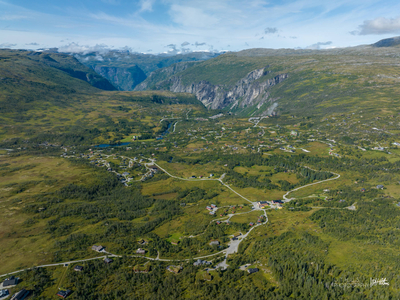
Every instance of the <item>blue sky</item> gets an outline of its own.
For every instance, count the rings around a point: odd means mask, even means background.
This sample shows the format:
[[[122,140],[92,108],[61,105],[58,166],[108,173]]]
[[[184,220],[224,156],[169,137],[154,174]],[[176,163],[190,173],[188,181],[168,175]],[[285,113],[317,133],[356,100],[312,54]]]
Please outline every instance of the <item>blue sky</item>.
[[[400,35],[400,1],[354,0],[336,0],[332,3],[313,0],[249,0],[245,1],[227,0],[70,0],[0,0],[0,48],[14,48],[33,49],[57,47],[65,51],[85,51],[126,48],[138,52],[152,53],[203,50],[219,51],[224,50],[236,51],[251,48],[308,48],[321,49],[335,47],[342,47],[373,43],[384,38]]]

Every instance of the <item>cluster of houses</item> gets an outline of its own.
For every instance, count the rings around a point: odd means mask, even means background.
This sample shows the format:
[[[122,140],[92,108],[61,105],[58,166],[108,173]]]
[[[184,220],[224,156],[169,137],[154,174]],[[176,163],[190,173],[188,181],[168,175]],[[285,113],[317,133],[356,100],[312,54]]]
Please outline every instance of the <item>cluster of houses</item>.
[[[209,214],[211,215],[215,215],[215,211],[216,212],[218,208],[215,204],[211,204],[210,206],[206,206],[206,209],[209,210]]]
[[[19,278],[17,278],[13,276],[11,276],[3,281],[0,286],[2,288],[9,288],[17,286],[19,282]],[[11,297],[11,300],[22,300],[28,297],[30,293],[30,291],[23,289],[20,290]],[[0,290],[0,298],[4,298],[4,299],[10,295],[10,291],[7,289],[4,289]]]
[[[194,179],[198,178],[194,175],[193,175],[188,178],[190,179]],[[208,178],[210,178],[214,176],[214,174],[210,174]],[[202,175],[200,175],[199,178],[201,179],[205,176]]]
[[[293,153],[295,152],[294,148],[295,149],[294,147],[289,145],[289,146],[286,147],[286,148],[282,146],[283,147],[281,147],[278,149],[288,152]]]
[[[153,177],[158,171],[159,173],[159,169],[158,167],[153,165],[153,166],[148,167],[149,171],[149,172],[146,173],[141,180],[142,181],[144,181],[148,179]]]
[[[274,207],[280,209],[284,206],[281,205],[285,202],[282,200],[273,200],[271,201],[261,201],[257,202],[257,204],[258,208],[263,209],[269,207]]]
[[[257,221],[257,223],[262,223],[262,222],[264,218],[264,216],[263,215],[259,216],[259,217]],[[250,221],[249,226],[254,226],[255,225],[252,221],[251,223]]]

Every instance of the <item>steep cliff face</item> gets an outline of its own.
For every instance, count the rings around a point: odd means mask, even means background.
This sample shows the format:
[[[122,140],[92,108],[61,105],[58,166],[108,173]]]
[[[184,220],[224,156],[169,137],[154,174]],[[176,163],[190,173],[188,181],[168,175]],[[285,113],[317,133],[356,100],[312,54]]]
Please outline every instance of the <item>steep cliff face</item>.
[[[142,69],[137,66],[127,67],[129,68],[116,67],[112,67],[96,65],[94,68],[94,71],[110,81],[118,90],[129,91],[133,90],[135,87],[146,79],[146,76]]]
[[[173,76],[166,80],[155,85],[157,89],[168,89],[174,92],[183,92],[195,94],[198,100],[199,100],[207,107],[211,109],[221,109],[229,106],[231,109],[257,105],[259,107],[270,99],[268,89],[288,78],[288,74],[281,74],[271,78],[263,80],[263,77],[271,73],[265,68],[261,68],[248,73],[246,77],[241,79],[232,87],[228,87],[217,85],[213,85],[206,81],[202,81],[188,85],[184,85],[180,76]]]
[[[157,84],[176,74],[185,70],[191,67],[197,63],[199,62],[181,62],[171,66],[156,70],[156,71],[151,72],[147,78],[142,83],[138,84],[135,88],[135,90],[139,91],[153,89],[157,89]]]

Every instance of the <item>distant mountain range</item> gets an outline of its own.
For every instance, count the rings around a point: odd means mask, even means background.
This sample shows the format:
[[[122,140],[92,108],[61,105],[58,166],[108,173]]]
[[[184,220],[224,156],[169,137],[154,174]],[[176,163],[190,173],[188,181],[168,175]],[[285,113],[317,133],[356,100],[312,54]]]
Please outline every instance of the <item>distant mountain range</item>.
[[[360,106],[370,107],[376,110],[376,104],[384,99],[395,99],[392,92],[398,89],[397,67],[400,62],[400,38],[392,38],[380,41],[372,45],[324,50],[292,49],[250,49],[235,53],[227,53],[202,62],[183,62],[157,70],[150,74],[135,90],[163,90],[192,93],[207,107],[213,109],[223,109],[241,115],[251,116],[268,115],[272,113],[287,112],[295,114],[324,114],[328,111],[345,111],[351,107]]]
[[[181,62],[202,61],[217,57],[221,53],[201,52],[193,52],[185,54],[170,55],[162,54],[158,55],[131,53],[124,51],[107,51],[109,52],[100,53],[74,54],[75,57],[83,64],[91,68],[108,80],[118,89],[128,91],[133,90],[136,86],[142,82],[154,71]]]
[[[395,37],[391,38],[383,39],[376,43],[372,44],[372,46],[377,47],[393,47],[399,45],[400,45],[400,37]]]
[[[182,68],[186,69],[189,64],[181,64],[181,66],[174,67],[161,72],[153,74],[156,70],[167,68],[172,65],[187,62],[200,62],[215,58],[225,52],[194,52],[175,54],[164,53],[155,55],[151,54],[134,53],[124,50],[111,50],[107,51],[103,50],[98,52],[80,53],[68,53],[76,58],[83,64],[91,68],[97,73],[105,78],[119,90],[123,91],[127,91],[152,87],[152,83],[155,83],[156,78],[160,79],[160,75],[165,77],[161,78],[164,80],[167,73],[174,72]],[[370,46],[379,48],[384,47],[393,47],[400,44],[400,37],[394,37],[392,38],[384,39],[375,43]],[[281,49],[275,50],[269,49],[269,54],[274,53],[277,55],[290,52],[306,54],[307,53],[312,53],[313,50],[295,50]],[[58,53],[58,48],[44,50],[48,52]],[[245,50],[252,54],[257,55],[257,49]],[[147,81],[140,87],[136,87],[140,84],[147,79]],[[359,46],[363,48],[368,46]],[[319,51],[327,51],[325,50],[316,50]]]
[[[374,44],[354,47],[323,50],[297,49],[251,49],[238,52],[218,53],[197,52],[175,55],[163,55],[137,54],[121,51],[110,51],[101,53],[73,54],[57,53],[56,48],[48,52],[26,51],[6,51],[13,60],[18,52],[29,64],[36,64],[36,69],[30,73],[25,69],[18,69],[17,63],[14,67],[16,73],[23,72],[22,78],[31,78],[43,67],[51,73],[56,69],[71,77],[57,81],[67,92],[78,83],[64,84],[75,78],[86,82],[94,87],[106,90],[137,91],[152,90],[191,93],[209,109],[222,109],[235,114],[246,116],[262,116],[279,113],[286,113],[310,115],[324,114],[328,111],[341,111],[360,106],[377,110],[377,104],[385,101],[385,106],[391,105],[398,95],[398,77],[397,72],[400,61],[400,37],[381,40]],[[13,99],[13,104],[24,103],[32,96],[25,93],[26,89],[21,88],[18,100]],[[34,94],[40,94],[40,88],[30,85],[27,90],[35,89]],[[21,81],[20,87],[27,84],[29,81]],[[8,84],[2,96],[7,96]],[[6,81],[12,80],[5,75]],[[45,98],[53,92],[49,91]],[[82,87],[85,91],[89,87]],[[9,105],[5,101],[2,105]]]

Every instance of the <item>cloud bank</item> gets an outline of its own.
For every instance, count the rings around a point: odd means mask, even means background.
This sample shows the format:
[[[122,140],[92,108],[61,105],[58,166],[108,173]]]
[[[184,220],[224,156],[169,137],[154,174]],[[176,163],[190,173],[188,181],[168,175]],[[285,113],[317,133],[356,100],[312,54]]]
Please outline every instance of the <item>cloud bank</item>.
[[[392,34],[396,34],[400,33],[400,17],[392,18],[379,17],[372,20],[367,20],[362,23],[364,24],[359,25],[359,29],[350,33],[356,35],[371,35]]]
[[[326,42],[319,42],[306,47],[306,49],[309,49],[318,50],[322,49],[321,46],[327,46],[332,44],[332,41],[328,41]]]

